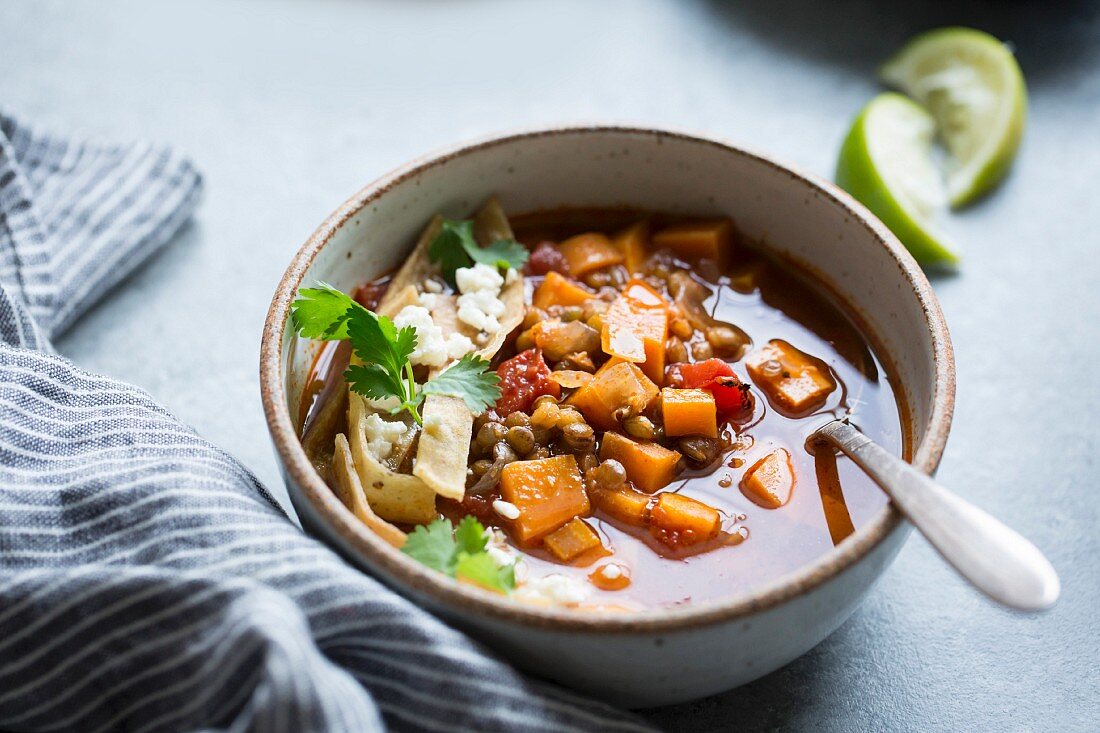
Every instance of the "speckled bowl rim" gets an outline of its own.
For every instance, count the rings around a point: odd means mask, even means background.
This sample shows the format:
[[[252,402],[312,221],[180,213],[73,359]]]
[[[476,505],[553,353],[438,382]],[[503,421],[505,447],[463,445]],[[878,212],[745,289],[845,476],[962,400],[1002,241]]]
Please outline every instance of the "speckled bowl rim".
[[[890,504],[834,549],[814,561],[750,593],[676,607],[648,609],[632,613],[596,613],[518,603],[496,594],[454,581],[415,562],[376,536],[345,507],[313,468],[299,440],[287,404],[281,346],[290,311],[290,305],[315,257],[345,222],[401,182],[458,158],[492,147],[546,137],[612,133],[660,139],[664,138],[711,146],[724,153],[738,155],[786,173],[817,193],[815,205],[836,206],[855,219],[893,257],[922,309],[931,340],[935,372],[932,410],[926,431],[915,439],[914,467],[930,475],[938,466],[948,437],[954,405],[955,371],[950,337],[939,303],[922,269],[894,235],[876,217],[835,185],[742,147],[704,135],[677,129],[602,124],[546,127],[492,135],[422,156],[374,180],[349,198],[318,227],[293,258],[277,288],[265,321],[260,354],[260,381],[263,406],[276,451],[285,469],[314,510],[354,551],[407,591],[427,597],[439,607],[533,627],[600,633],[640,633],[681,631],[748,617],[807,593],[856,564],[902,525],[903,516]]]

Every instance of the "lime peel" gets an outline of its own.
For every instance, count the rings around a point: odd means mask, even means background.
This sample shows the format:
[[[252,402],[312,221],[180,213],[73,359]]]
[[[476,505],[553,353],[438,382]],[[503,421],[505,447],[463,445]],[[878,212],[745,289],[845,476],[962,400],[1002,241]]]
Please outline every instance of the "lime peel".
[[[950,27],[919,34],[881,67],[880,75],[886,83],[904,92],[925,106],[936,120],[938,132],[950,154],[947,173],[947,194],[952,207],[961,207],[979,198],[997,185],[1007,173],[1021,142],[1027,115],[1027,93],[1023,74],[1009,47],[991,35],[970,28]]]
[[[931,158],[935,122],[926,110],[902,95],[888,92],[879,95],[864,107],[854,122],[841,148],[836,175],[836,182],[877,215],[922,264],[955,264],[959,259],[945,237],[931,224],[931,216],[945,198],[940,175]]]

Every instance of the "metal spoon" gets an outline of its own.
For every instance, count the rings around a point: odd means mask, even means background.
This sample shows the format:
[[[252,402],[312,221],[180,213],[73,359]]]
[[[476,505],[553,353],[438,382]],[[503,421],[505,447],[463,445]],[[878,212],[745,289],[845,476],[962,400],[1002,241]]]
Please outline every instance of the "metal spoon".
[[[959,573],[990,598],[1012,608],[1025,611],[1036,611],[1050,608],[1060,596],[1060,581],[1054,568],[1039,550],[1025,538],[985,512],[952,493],[913,467],[876,444],[845,420],[835,420],[816,430],[808,442],[824,442],[837,448],[849,457],[877,483],[906,517]]]

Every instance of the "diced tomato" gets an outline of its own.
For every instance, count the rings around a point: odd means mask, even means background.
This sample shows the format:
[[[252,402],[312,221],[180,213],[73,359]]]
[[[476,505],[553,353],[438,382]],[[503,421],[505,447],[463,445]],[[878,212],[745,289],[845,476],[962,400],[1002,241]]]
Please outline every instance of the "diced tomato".
[[[550,379],[551,371],[543,358],[541,350],[534,348],[524,351],[499,365],[497,373],[501,380],[500,384],[501,394],[495,409],[503,416],[515,411],[529,412],[534,400],[543,395],[551,395],[557,398],[561,396],[561,388],[558,383]]]
[[[524,272],[525,274],[540,276],[552,271],[568,275],[569,271],[564,256],[554,242],[545,241],[538,244],[529,256]]]
[[[709,391],[714,396],[717,410],[721,413],[738,413],[752,410],[753,403],[749,385],[742,383],[728,362],[718,358],[713,358],[701,362],[693,363],[678,363],[670,366],[666,376],[666,384],[671,387],[690,389],[703,389]]]

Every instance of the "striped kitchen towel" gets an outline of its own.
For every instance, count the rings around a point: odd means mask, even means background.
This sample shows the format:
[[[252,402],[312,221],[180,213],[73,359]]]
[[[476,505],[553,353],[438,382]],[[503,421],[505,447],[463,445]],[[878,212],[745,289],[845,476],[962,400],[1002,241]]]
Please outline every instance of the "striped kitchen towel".
[[[251,473],[225,452],[202,439],[136,387],[83,371],[51,352],[50,340],[178,230],[197,205],[202,179],[191,164],[169,148],[144,143],[118,146],[53,137],[0,113],[0,729],[41,731],[176,730],[290,731],[457,730],[543,731],[642,730],[645,725],[626,714],[518,674],[483,648],[347,564],[293,525]]]

